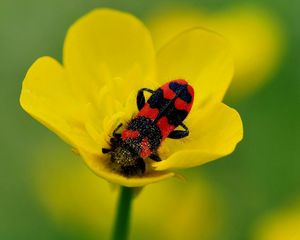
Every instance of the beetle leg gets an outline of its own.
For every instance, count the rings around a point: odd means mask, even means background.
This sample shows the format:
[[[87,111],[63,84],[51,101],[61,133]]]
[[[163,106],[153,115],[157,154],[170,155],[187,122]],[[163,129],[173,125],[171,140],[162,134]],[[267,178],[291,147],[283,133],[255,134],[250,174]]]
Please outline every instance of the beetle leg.
[[[112,146],[116,145],[120,140],[121,136],[121,134],[115,134],[118,136],[115,136],[111,138],[110,137],[110,142]]]
[[[161,159],[158,154],[157,152],[153,153],[148,157],[151,159],[157,162],[161,161]]]
[[[102,149],[102,153],[105,154],[106,154],[112,151],[111,149],[103,148]]]
[[[113,136],[118,139],[121,137],[121,134],[116,132],[121,128],[121,126],[124,124],[120,123],[115,129],[113,132]]]
[[[177,139],[183,138],[188,136],[189,135],[189,131],[187,127],[182,123],[179,125],[181,126],[185,129],[183,130],[173,130],[168,136],[168,138]]]
[[[137,104],[138,110],[141,110],[145,104],[145,100],[144,91],[146,91],[153,94],[155,92],[152,90],[147,88],[143,88],[139,90],[137,96]]]

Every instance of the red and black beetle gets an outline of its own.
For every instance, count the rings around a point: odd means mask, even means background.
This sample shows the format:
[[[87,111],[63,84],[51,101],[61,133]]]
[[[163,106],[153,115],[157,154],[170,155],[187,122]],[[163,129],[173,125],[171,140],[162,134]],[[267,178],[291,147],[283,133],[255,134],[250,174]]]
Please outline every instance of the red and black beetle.
[[[179,139],[189,135],[188,128],[183,124],[183,120],[186,118],[192,107],[194,96],[194,90],[186,81],[181,79],[171,81],[163,85],[155,91],[145,88],[139,90],[137,96],[137,105],[139,112],[134,118],[130,120],[126,127],[121,133],[116,133],[122,125],[121,123],[114,131],[110,141],[111,149],[102,148],[102,153],[110,153],[110,167],[115,171],[127,177],[142,175],[145,171],[145,164],[144,159],[149,158],[155,161],[161,161],[157,151],[163,140],[167,138]],[[145,101],[144,91],[152,94],[146,103]],[[185,130],[173,130],[179,126]]]

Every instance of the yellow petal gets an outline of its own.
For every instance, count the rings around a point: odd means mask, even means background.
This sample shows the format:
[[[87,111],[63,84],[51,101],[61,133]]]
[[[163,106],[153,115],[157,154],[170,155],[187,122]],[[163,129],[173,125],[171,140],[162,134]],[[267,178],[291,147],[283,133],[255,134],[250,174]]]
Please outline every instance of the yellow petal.
[[[64,64],[69,74],[73,80],[74,89],[77,91],[79,96],[90,98],[93,94],[97,94],[100,88],[105,84],[109,84],[114,87],[113,95],[122,102],[128,95],[132,91],[145,84],[146,82],[154,79],[155,53],[151,37],[148,31],[142,23],[132,15],[114,10],[106,9],[97,9],[81,18],[70,28],[65,41],[64,50]]]
[[[84,128],[83,121],[83,112],[84,106],[82,106],[77,102],[75,97],[71,93],[68,80],[62,67],[57,61],[49,57],[43,57],[39,59],[32,65],[27,73],[23,83],[20,101],[22,107],[26,111],[33,117],[42,123],[74,147],[76,148],[79,146],[91,152],[97,153],[99,150],[95,143],[87,134]]]
[[[238,112],[222,103],[219,103],[206,109],[200,109],[192,113],[187,119],[186,123],[190,131],[190,135],[183,141],[168,139],[163,143],[163,148],[165,151],[165,156],[169,153],[170,155],[165,160],[153,164],[156,170],[164,170],[176,168],[184,168],[191,167],[203,164],[229,154],[234,151],[236,144],[243,138],[243,131],[242,122],[238,113]],[[162,157],[164,157],[164,153],[162,153]]]
[[[195,105],[201,105],[210,104],[222,101],[224,95],[231,81],[233,73],[233,64],[228,44],[224,38],[214,32],[207,30],[198,28],[184,32],[179,35],[160,50],[158,56],[158,80],[163,83],[173,79],[177,79],[182,78],[186,80],[194,87],[195,93]]]
[[[80,150],[80,154],[85,161],[89,168],[99,176],[109,181],[109,182],[118,184],[129,187],[136,187],[145,185],[160,181],[174,176],[174,173],[161,171],[156,172],[152,171],[146,174],[141,177],[132,177],[128,178],[113,172],[110,168],[107,167],[109,158],[103,154],[99,155],[90,154],[87,152]]]

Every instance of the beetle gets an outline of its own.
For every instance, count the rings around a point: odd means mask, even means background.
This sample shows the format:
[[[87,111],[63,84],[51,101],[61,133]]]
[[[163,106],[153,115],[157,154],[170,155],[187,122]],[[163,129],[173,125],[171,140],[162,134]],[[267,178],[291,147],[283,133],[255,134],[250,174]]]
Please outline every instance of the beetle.
[[[167,138],[178,139],[189,136],[189,131],[183,122],[189,113],[192,107],[194,98],[194,91],[192,86],[186,81],[182,79],[178,79],[166,83],[157,89],[153,90],[147,88],[143,88],[138,91],[136,100],[139,113],[130,120],[124,130],[120,133],[117,133],[123,124],[119,124],[113,132],[110,142],[110,149],[102,148],[103,154],[110,154],[110,160],[109,164],[111,169],[127,177],[144,175],[146,168],[144,159],[149,158],[155,161],[161,161],[157,151],[162,142]],[[146,103],[144,92],[152,93]],[[183,130],[175,130],[178,126],[182,126]]]

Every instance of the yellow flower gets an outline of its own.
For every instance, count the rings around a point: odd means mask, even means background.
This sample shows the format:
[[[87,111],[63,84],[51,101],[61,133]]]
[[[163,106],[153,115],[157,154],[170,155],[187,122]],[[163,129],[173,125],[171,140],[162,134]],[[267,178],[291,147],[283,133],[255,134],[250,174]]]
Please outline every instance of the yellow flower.
[[[189,30],[177,36],[157,53],[155,52],[149,32],[141,22],[130,14],[108,9],[97,9],[81,18],[70,28],[66,37],[63,52],[63,65],[49,57],[43,57],[37,60],[30,68],[24,80],[20,101],[23,108],[36,119],[53,131],[73,147],[83,158],[89,167],[98,175],[112,182],[131,187],[144,185],[174,176],[172,169],[185,168],[199,165],[231,153],[242,138],[242,124],[239,114],[233,109],[222,103],[223,97],[230,83],[233,72],[233,66],[228,46],[225,40],[216,33],[201,29]],[[193,109],[185,122],[190,130],[190,136],[183,141],[167,139],[159,150],[160,155],[163,160],[159,162],[146,161],[148,171],[141,177],[127,177],[114,172],[109,167],[110,155],[102,153],[102,148],[109,148],[109,139],[118,124],[127,122],[138,112],[135,103],[135,97],[139,89],[145,87],[155,89],[167,81],[180,78],[186,79],[194,87],[195,97]]]
[[[255,240],[296,240],[300,239],[300,228],[299,230],[300,222],[300,203],[299,199],[297,203],[283,209],[278,210],[271,213],[259,221],[255,229],[254,235],[252,239]]]
[[[182,7],[171,7],[163,11],[150,15],[148,23],[156,44],[159,47],[184,30],[194,27],[201,26],[210,28],[224,35],[231,42],[235,63],[235,75],[228,94],[233,99],[237,99],[249,95],[266,83],[273,73],[278,65],[283,49],[283,37],[282,28],[277,18],[264,9],[253,6],[239,6],[218,12],[209,12]]]

